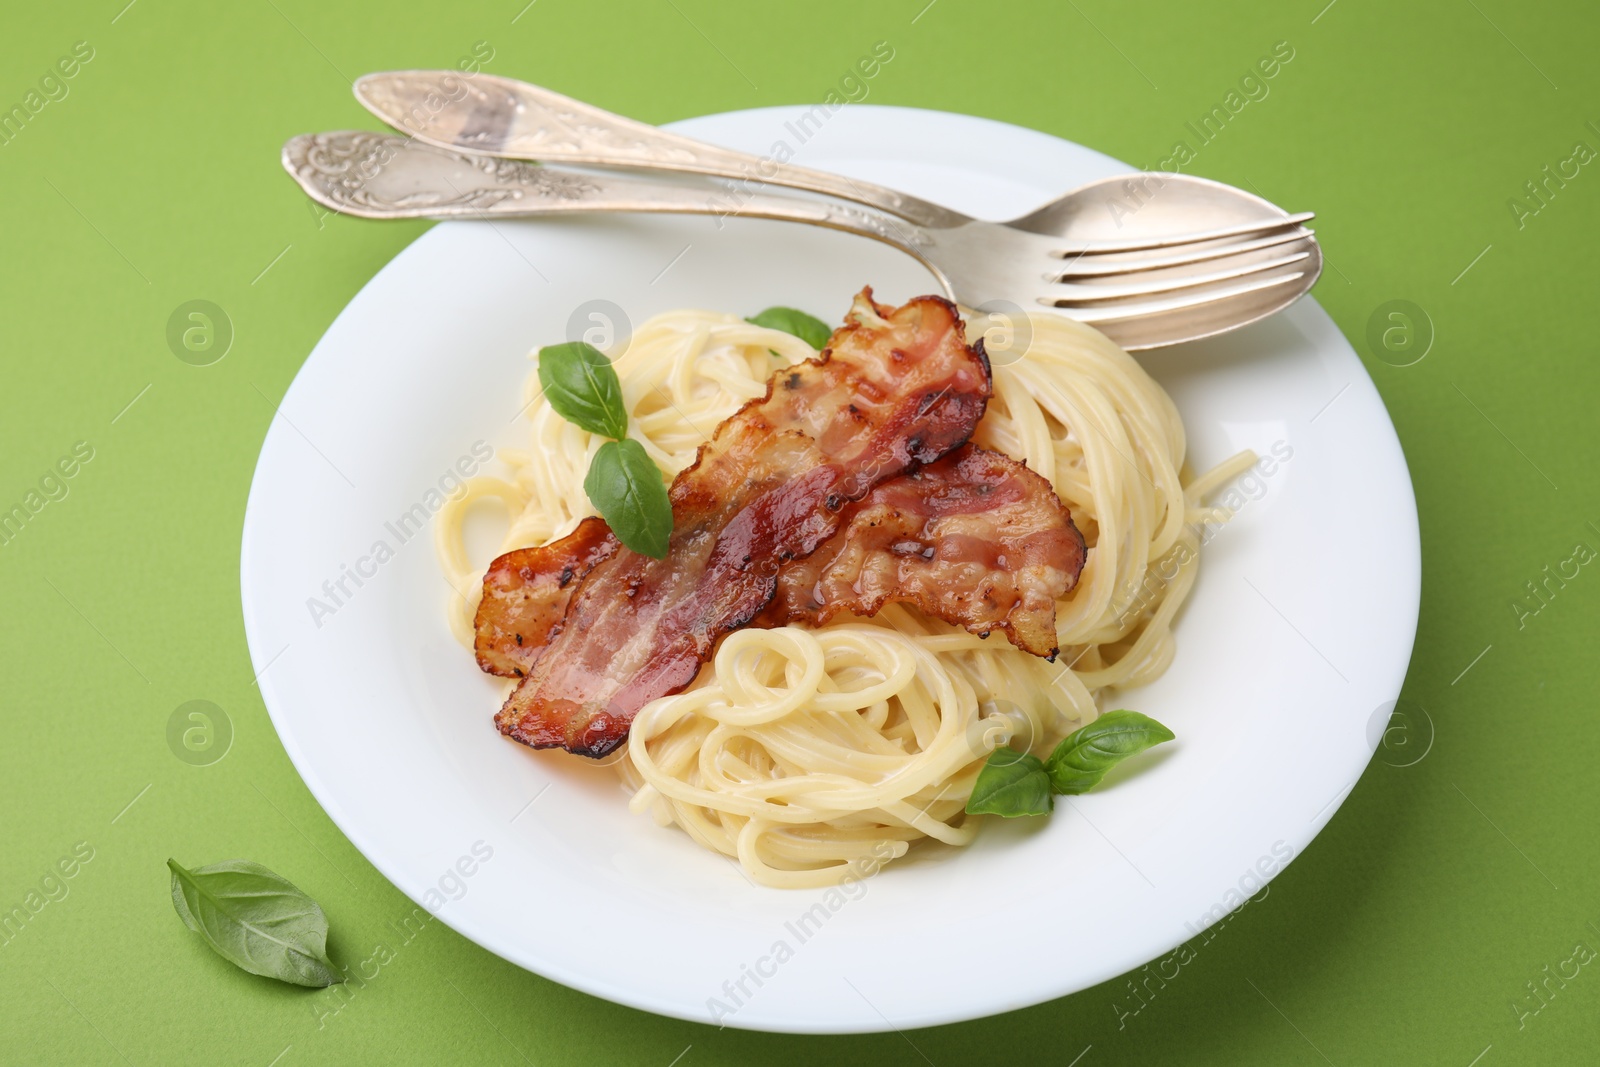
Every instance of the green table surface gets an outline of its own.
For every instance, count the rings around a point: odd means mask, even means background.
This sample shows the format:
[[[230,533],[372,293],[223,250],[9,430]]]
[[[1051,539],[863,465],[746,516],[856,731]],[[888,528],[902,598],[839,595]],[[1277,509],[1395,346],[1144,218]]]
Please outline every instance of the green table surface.
[[[0,752],[0,912],[27,912],[0,936],[0,1062],[81,1064],[618,1063],[689,1067],[712,1063],[1483,1064],[1595,1063],[1600,1051],[1600,869],[1594,655],[1600,580],[1584,562],[1600,549],[1595,346],[1600,128],[1599,22],[1591,5],[1490,0],[1226,0],[1212,4],[939,0],[748,5],[710,0],[389,2],[98,0],[8,6],[0,33],[0,112],[21,105],[26,122],[0,127],[0,512],[23,505],[28,521],[0,544],[4,726]],[[1136,1001],[1125,978],[1031,1009],[951,1027],[867,1036],[802,1038],[716,1029],[614,1006],[519,970],[435,922],[402,947],[390,925],[412,907],[340,834],[302,784],[269,723],[246,652],[237,580],[241,521],[253,467],[276,402],[331,319],[374,273],[427,226],[317,217],[278,166],[278,148],[290,134],[376,124],[350,97],[349,78],[374,69],[453,66],[464,56],[650,122],[763,105],[820,100],[877,40],[895,48],[867,100],[970,113],[1035,127],[1144,166],[1159,166],[1198,119],[1238,90],[1241,107],[1185,168],[1317,212],[1329,265],[1314,294],[1360,351],[1399,429],[1420,504],[1424,577],[1420,631],[1405,691],[1415,744],[1381,752],[1321,836],[1257,900],[1197,941],[1179,974]],[[166,857],[193,865],[241,855],[270,865],[318,898],[332,919],[334,958],[351,967],[391,943],[395,959],[344,1001],[234,971],[181,925],[170,904]],[[235,333],[227,357],[205,367],[175,359],[166,331],[175,308],[199,298],[222,307]],[[203,767],[176,758],[167,730],[175,709],[195,699],[219,706],[234,732],[226,757]],[[1242,81],[1276,46],[1294,54],[1269,82]],[[1025,941],[997,938],[994,982]],[[1386,304],[1411,301],[1411,346]],[[1061,921],[1094,921],[1070,904]]]

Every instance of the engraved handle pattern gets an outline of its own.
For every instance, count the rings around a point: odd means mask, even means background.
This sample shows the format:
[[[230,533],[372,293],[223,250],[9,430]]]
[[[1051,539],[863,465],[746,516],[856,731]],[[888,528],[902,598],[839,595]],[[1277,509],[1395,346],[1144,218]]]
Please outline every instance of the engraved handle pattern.
[[[411,217],[456,209],[481,212],[513,202],[572,201],[601,192],[601,186],[581,175],[553,170],[518,161],[454,153],[415,144],[402,137],[361,131],[339,131],[294,138],[284,146],[284,165],[299,183],[328,207],[354,214],[385,217]],[[421,182],[422,170],[434,180]],[[394,173],[403,168],[407,176]]]
[[[310,197],[336,211],[371,218],[516,216],[582,212],[656,212],[779,219],[835,228],[880,240],[922,258],[935,245],[932,236],[920,227],[859,205],[795,199],[759,194],[732,198],[674,185],[582,174],[499,157],[471,155],[431,146],[401,136],[363,131],[337,131],[294,137],[283,146],[283,165]]]
[[[357,98],[376,115],[420,140],[445,148],[549,162],[638,166],[706,174],[744,182],[782,185],[850,200],[902,217],[917,225],[940,228],[958,226],[970,221],[966,216],[888,188],[785,163],[794,146],[785,139],[765,158],[714,146],[644,124],[522,81],[485,74],[467,78],[450,71],[408,71],[367,75],[356,83]],[[800,119],[801,131],[793,134],[802,143],[827,120],[827,105],[818,105]]]

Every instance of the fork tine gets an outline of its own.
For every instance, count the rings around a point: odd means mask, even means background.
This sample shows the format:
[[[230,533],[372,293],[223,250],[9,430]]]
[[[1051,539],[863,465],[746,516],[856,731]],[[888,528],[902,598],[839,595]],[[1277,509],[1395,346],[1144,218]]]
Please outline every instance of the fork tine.
[[[1105,323],[1191,308],[1247,294],[1298,280],[1306,274],[1303,270],[1218,290],[1209,290],[1166,300],[1148,301],[1102,308],[1079,308],[1061,305],[1042,296],[1038,303],[1057,307],[1073,319],[1090,324]]]
[[[1314,218],[1315,212],[1305,212],[1276,218],[1242,223],[1200,232],[1157,237],[1153,236],[1119,241],[1085,241],[1078,247],[1054,251],[1052,255],[1069,259],[1083,256],[1164,248],[1279,229],[1290,226],[1298,226]]]
[[[1230,245],[1224,245],[1168,255],[1112,262],[1071,260],[1067,270],[1049,275],[1050,280],[1065,282],[1075,278],[1101,277],[1181,266],[1258,250],[1312,238],[1313,230],[1301,229]]]
[[[1065,283],[1055,302],[1056,307],[1072,307],[1080,304],[1139,297],[1207,286],[1269,272],[1309,258],[1309,250],[1261,262],[1245,264],[1223,270],[1156,281],[1138,281],[1121,284]]]

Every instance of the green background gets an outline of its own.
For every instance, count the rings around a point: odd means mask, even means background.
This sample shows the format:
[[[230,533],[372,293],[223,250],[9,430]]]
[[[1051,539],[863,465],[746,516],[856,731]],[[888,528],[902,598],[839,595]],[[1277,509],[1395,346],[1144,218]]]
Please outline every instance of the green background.
[[[1474,0],[1169,3],[813,0],[781,7],[689,0],[397,3],[252,0],[236,4],[103,1],[6,7],[0,32],[0,109],[20,103],[60,56],[87,40],[95,55],[0,153],[0,512],[19,502],[81,440],[95,455],[0,553],[4,732],[0,747],[0,912],[23,903],[54,863],[84,841],[94,855],[0,952],[0,1059],[7,1063],[135,1064],[490,1063],[1006,1063],[1429,1064],[1594,1062],[1600,1027],[1600,968],[1588,966],[1536,1002],[1526,986],[1600,938],[1594,657],[1600,584],[1587,567],[1519,614],[1514,602],[1581,542],[1600,548],[1594,320],[1600,174],[1587,165],[1519,224],[1507,201],[1583,142],[1600,149],[1596,18],[1591,5]],[[282,872],[321,901],[333,921],[335,958],[355,965],[412,909],[321,813],[279,745],[254,685],[240,618],[237,566],[246,489],[275,403],[326,326],[366,280],[427,226],[317,218],[277,165],[279,145],[300,131],[377,125],[352,101],[347,79],[373,69],[452,66],[482,40],[494,50],[488,66],[652,122],[750,106],[815,101],[878,39],[896,48],[867,99],[988,116],[1058,134],[1144,166],[1154,163],[1279,40],[1296,56],[1191,166],[1293,208],[1314,207],[1329,264],[1315,295],[1361,352],[1396,422],[1416,485],[1424,544],[1422,621],[1406,689],[1412,744],[1386,747],[1315,843],[1134,1017],[1124,980],[996,1019],[904,1034],[807,1039],[714,1029],[613,1006],[518,970],[433,922],[335,1016],[324,998],[232,970],[183,928],[169,906],[166,857],[192,865],[243,854]],[[175,359],[164,336],[173,309],[194,298],[220,304],[237,333],[226,359],[202,368]],[[180,762],[166,739],[173,709],[198,698],[222,707],[235,733],[227,757],[208,767]],[[1435,337],[1420,363],[1376,353],[1366,338],[1375,311],[1394,299],[1420,305]],[[1022,940],[997,939],[994,982]],[[1072,921],[1093,921],[1091,905],[1062,902]]]

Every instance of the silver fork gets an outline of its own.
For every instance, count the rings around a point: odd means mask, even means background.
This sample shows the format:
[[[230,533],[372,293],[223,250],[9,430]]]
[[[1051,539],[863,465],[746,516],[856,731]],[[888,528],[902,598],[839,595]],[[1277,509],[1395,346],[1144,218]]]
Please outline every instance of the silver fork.
[[[1322,257],[1311,232],[1302,226],[1313,214],[1291,214],[1231,186],[1179,174],[1138,174],[1087,183],[1019,218],[989,224],[884,186],[715,146],[642,123],[529,83],[485,73],[469,76],[450,70],[411,70],[368,74],[354,82],[355,97],[371,112],[414,138],[437,147],[513,159],[699,174],[735,180],[722,202],[738,205],[759,186],[782,186],[852,201],[934,232],[963,231],[956,243],[966,246],[981,241],[1016,250],[1018,232],[1059,239],[1049,253],[1064,260],[1040,274],[1058,285],[1041,295],[1030,285],[1011,299],[1033,299],[1095,324],[1130,348],[1148,347],[1237,327],[1289,305],[1317,279]],[[826,120],[828,111],[817,104],[787,126],[802,141]]]
[[[334,211],[370,218],[486,218],[604,212],[684,213],[776,219],[824,226],[876,239],[909,253],[931,271],[949,298],[986,312],[1041,304],[1098,327],[1128,349],[1148,348],[1216,334],[1273,313],[1306,290],[1320,270],[1321,255],[1314,242],[1304,242],[1299,217],[1276,212],[1272,219],[1230,220],[1203,230],[1153,235],[1103,251],[1084,270],[1083,251],[1064,249],[1062,238],[974,220],[934,229],[858,204],[756,193],[742,196],[734,208],[719,198],[721,191],[572,171],[493,156],[464,154],[395,135],[344,131],[294,137],[283,146],[284,167],[311,197]]]

